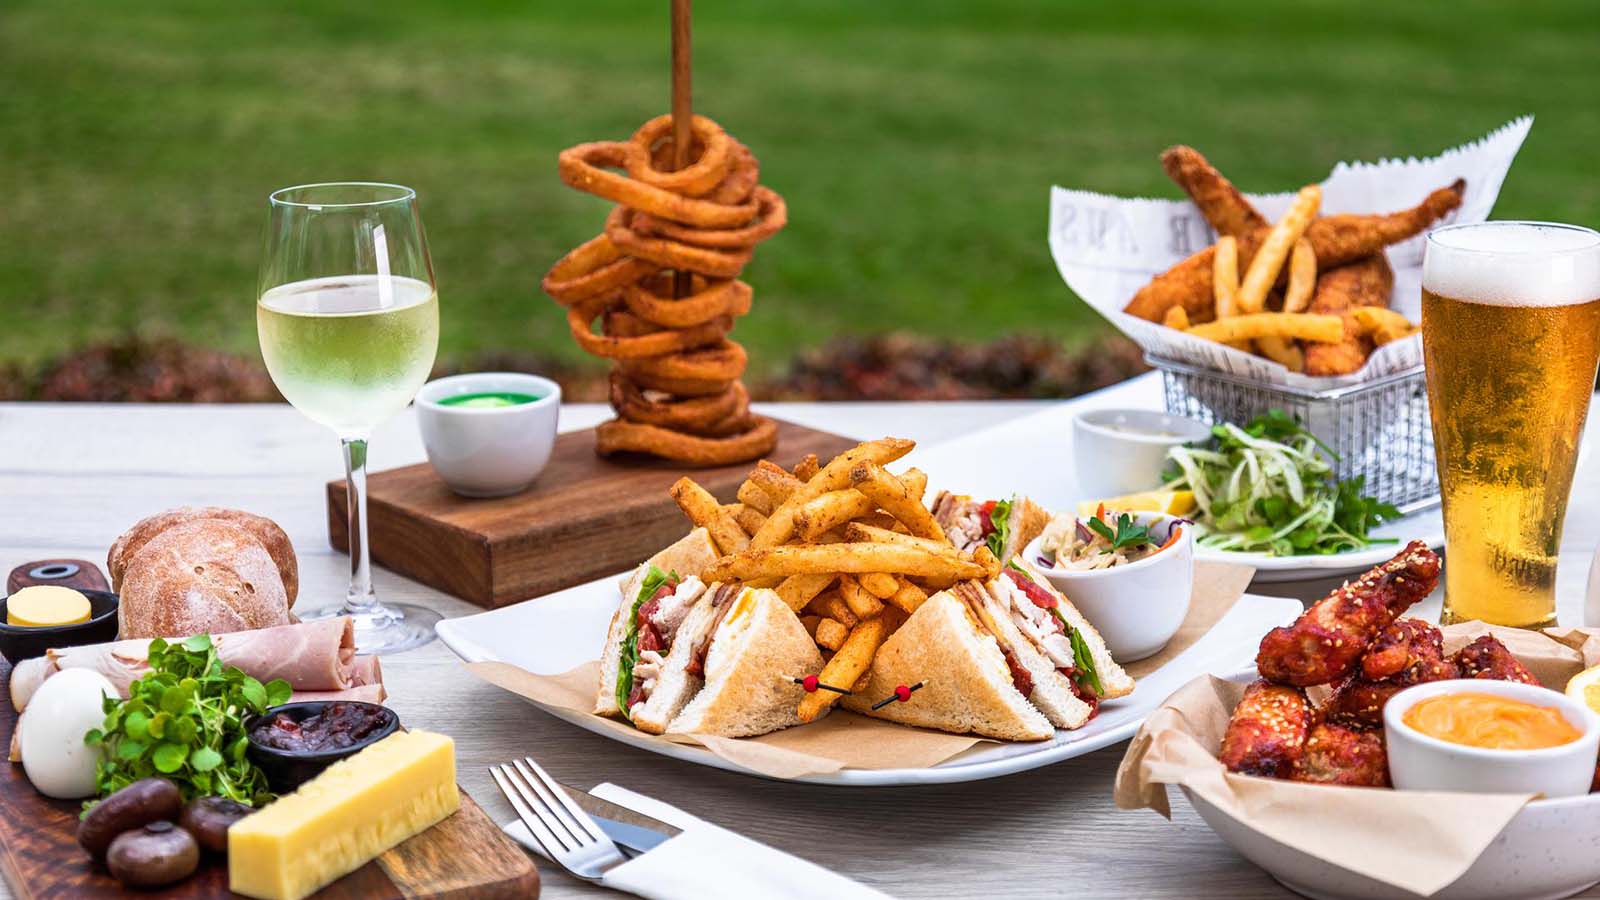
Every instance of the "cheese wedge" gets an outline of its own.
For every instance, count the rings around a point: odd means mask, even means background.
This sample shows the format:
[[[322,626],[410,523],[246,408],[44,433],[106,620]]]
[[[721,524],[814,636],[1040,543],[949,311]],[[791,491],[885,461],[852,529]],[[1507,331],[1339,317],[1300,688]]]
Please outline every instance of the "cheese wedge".
[[[420,731],[396,733],[335,764],[291,794],[234,824],[228,831],[228,859],[231,891],[263,900],[299,900],[364,865],[387,850],[437,824],[459,808],[453,741],[448,736]]]

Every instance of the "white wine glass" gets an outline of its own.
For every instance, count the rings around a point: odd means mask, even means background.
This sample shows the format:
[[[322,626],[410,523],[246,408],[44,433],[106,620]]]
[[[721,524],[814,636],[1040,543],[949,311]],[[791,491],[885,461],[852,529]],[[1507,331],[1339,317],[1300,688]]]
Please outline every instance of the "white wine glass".
[[[366,464],[369,437],[376,426],[405,409],[430,373],[438,346],[439,318],[435,279],[414,191],[399,185],[372,183],[325,183],[286,188],[272,193],[257,295],[258,338],[266,367],[279,390],[298,411],[335,432],[341,441],[346,465],[350,586],[345,603],[297,613],[304,620],[350,615],[354,621],[357,650],[362,653],[394,653],[431,642],[439,613],[416,605],[380,603],[372,587],[367,525]]]

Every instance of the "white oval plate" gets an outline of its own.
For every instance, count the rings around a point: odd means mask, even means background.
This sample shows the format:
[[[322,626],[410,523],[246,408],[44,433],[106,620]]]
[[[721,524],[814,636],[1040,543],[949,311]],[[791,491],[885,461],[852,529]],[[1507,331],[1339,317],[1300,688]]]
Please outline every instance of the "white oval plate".
[[[1259,583],[1291,582],[1351,574],[1367,570],[1392,558],[1406,542],[1423,539],[1431,548],[1438,549],[1444,545],[1444,532],[1440,507],[1436,505],[1373,529],[1372,537],[1394,539],[1396,543],[1375,544],[1364,549],[1328,555],[1271,556],[1263,554],[1213,550],[1195,546],[1196,559],[1251,565],[1256,568],[1255,581]]]
[[[935,767],[870,770],[847,769],[836,773],[794,779],[810,783],[857,786],[889,786],[973,781],[1020,772],[1065,760],[1129,739],[1146,717],[1180,686],[1204,673],[1231,673],[1253,663],[1262,633],[1292,620],[1304,609],[1298,600],[1247,594],[1199,641],[1159,669],[1140,679],[1132,695],[1105,703],[1091,723],[1075,731],[1058,731],[1050,741],[1033,743],[984,742]],[[493,611],[443,621],[435,627],[441,640],[465,662],[501,661],[541,674],[558,674],[597,657],[618,599],[617,575]],[[759,775],[697,746],[678,744],[633,731],[622,736],[601,727],[599,717],[535,704],[545,711],[585,729],[629,745],[677,759],[746,774]]]

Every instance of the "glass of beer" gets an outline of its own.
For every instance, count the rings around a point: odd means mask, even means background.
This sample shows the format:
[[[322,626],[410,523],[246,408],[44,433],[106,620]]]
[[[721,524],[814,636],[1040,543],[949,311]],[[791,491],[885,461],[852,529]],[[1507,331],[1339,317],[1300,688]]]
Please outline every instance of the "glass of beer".
[[[257,293],[258,338],[266,367],[283,396],[306,416],[336,432],[342,443],[346,468],[350,584],[345,603],[296,613],[303,620],[349,615],[354,619],[357,650],[362,653],[399,652],[432,641],[439,614],[419,606],[380,603],[372,589],[368,542],[365,469],[370,431],[407,407],[430,373],[438,344],[439,317],[434,274],[413,190],[404,186],[367,183],[334,183],[290,187],[271,194],[269,216]]]
[[[1442,498],[1447,557],[1443,622],[1480,620],[1499,625],[1538,628],[1556,623],[1555,578],[1564,518],[1600,354],[1600,233],[1583,227],[1535,222],[1496,221],[1438,228],[1427,238],[1422,285],[1422,331],[1430,408]]]

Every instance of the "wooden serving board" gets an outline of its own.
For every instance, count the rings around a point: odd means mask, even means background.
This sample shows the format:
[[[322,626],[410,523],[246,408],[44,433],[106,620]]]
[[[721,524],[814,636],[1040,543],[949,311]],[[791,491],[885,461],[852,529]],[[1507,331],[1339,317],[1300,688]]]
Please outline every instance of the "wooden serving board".
[[[472,499],[453,494],[428,463],[371,474],[368,481],[369,538],[374,562],[435,588],[481,606],[497,608],[634,567],[687,532],[687,522],[667,491],[684,474],[692,477],[727,504],[754,463],[696,469],[648,458],[602,459],[595,454],[592,429],[559,435],[550,462],[534,486],[516,496],[494,499]],[[779,421],[779,445],[772,459],[787,468],[811,452],[824,461],[858,443],[841,436]],[[326,485],[330,542],[338,550],[348,552],[345,483],[341,480]]]
[[[445,898],[452,900],[518,900],[539,896],[539,872],[525,853],[509,841],[481,808],[463,791],[459,811],[435,827],[403,843],[312,896],[318,900],[353,900]],[[208,856],[191,879],[156,891],[128,891],[102,869],[96,868],[75,840],[80,802],[51,800],[38,793],[27,779],[20,764],[0,763],[0,870],[14,896],[22,900],[55,900],[59,898],[123,898],[133,895],[191,900],[217,900],[239,896],[229,891],[226,859]],[[0,659],[0,733],[8,743],[18,716],[7,698],[10,666]]]

